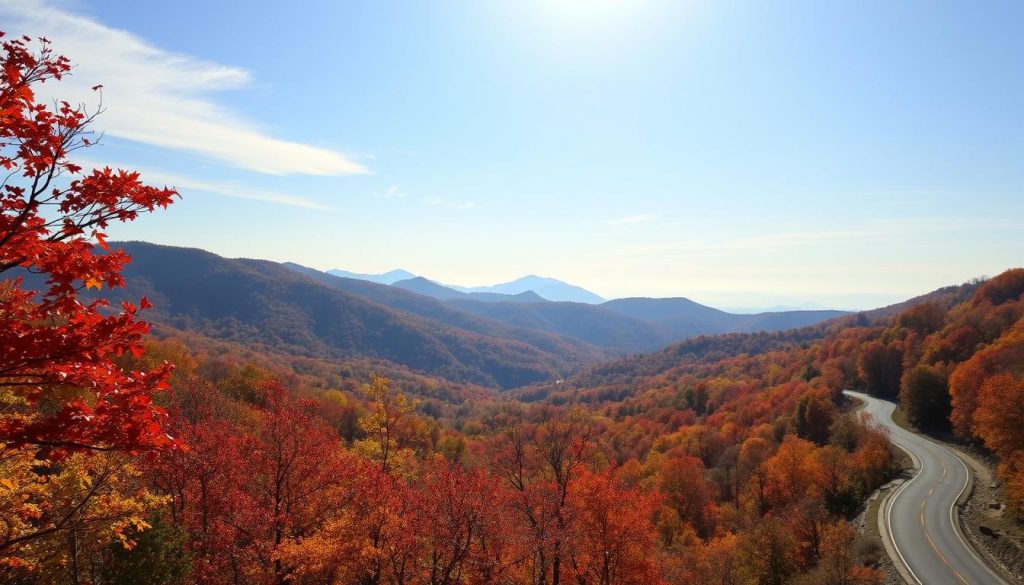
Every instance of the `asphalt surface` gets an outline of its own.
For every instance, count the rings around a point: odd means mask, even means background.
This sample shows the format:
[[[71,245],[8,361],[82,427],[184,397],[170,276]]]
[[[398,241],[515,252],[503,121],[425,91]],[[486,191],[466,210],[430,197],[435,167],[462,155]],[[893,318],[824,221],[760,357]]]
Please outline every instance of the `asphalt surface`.
[[[917,473],[890,495],[882,512],[886,530],[890,536],[896,552],[894,563],[901,564],[908,569],[913,582],[923,585],[1000,585],[1007,583],[977,555],[965,540],[955,519],[957,501],[967,488],[970,476],[966,465],[954,454],[939,444],[899,427],[891,418],[896,404],[856,392],[848,391],[844,393],[865,402],[864,412],[889,431],[891,442],[910,454],[914,460]]]

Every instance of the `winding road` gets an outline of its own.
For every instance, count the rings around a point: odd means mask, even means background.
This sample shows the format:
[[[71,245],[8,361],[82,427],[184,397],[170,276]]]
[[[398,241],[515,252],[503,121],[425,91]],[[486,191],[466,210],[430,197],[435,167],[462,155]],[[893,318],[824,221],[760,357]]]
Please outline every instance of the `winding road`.
[[[891,442],[906,452],[913,458],[917,472],[910,480],[902,484],[886,500],[880,513],[883,536],[889,535],[891,546],[886,544],[894,562],[904,567],[911,583],[923,585],[1001,585],[1007,583],[978,556],[965,540],[955,517],[957,502],[969,486],[970,472],[959,458],[941,445],[901,428],[891,419],[896,404],[857,392],[847,391],[843,393],[865,403],[863,411],[889,431]]]

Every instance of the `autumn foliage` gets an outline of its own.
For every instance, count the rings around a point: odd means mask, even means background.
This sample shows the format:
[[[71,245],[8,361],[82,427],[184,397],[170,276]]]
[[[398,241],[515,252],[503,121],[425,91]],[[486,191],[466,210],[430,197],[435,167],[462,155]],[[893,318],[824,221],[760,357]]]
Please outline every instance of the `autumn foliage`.
[[[112,361],[124,353],[139,353],[147,325],[136,319],[137,306],[127,303],[112,311],[102,299],[87,300],[79,294],[83,288],[115,287],[123,284],[120,271],[129,258],[105,245],[103,230],[112,222],[132,221],[141,213],[171,204],[176,192],[142,185],[137,173],[104,169],[86,173],[69,159],[71,153],[89,145],[89,126],[94,116],[64,101],[51,106],[36,100],[35,89],[40,84],[57,81],[70,72],[69,60],[54,55],[45,39],[39,41],[34,52],[29,38],[4,40],[0,78],[0,164],[8,173],[0,191],[0,273],[6,278],[0,285],[0,378],[7,407],[0,421],[0,440],[9,447],[35,446],[43,456],[59,457],[76,450],[91,449],[132,451],[166,446],[174,441],[163,430],[164,412],[152,404],[151,394],[165,386],[169,365],[146,371],[124,371]],[[25,289],[24,275],[43,278],[42,290]]]
[[[171,189],[143,186],[137,173],[107,169],[86,172],[69,158],[73,152],[90,145],[90,125],[96,115],[66,102],[44,103],[35,97],[39,85],[58,81],[72,69],[68,60],[53,53],[46,39],[3,39],[0,69],[0,163],[6,174],[0,189],[0,369],[0,575],[8,581],[24,571],[45,582],[86,581],[96,568],[87,560],[102,557],[113,542],[125,550],[135,547],[134,536],[150,526],[146,520],[152,507],[164,501],[141,480],[141,465],[132,455],[177,447],[180,443],[168,433],[166,412],[154,404],[154,394],[166,388],[171,364],[161,364],[149,369],[123,369],[118,362],[122,357],[143,355],[142,340],[149,327],[137,319],[137,311],[148,306],[147,300],[111,308],[105,300],[84,296],[83,290],[122,286],[121,270],[130,258],[106,245],[103,230],[112,222],[130,222],[141,213],[168,206],[177,194]]]

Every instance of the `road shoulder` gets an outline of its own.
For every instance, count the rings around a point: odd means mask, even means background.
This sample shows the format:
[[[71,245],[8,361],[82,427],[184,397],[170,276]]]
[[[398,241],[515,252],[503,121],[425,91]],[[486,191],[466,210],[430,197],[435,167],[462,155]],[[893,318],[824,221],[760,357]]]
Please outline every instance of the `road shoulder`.
[[[876,500],[876,502],[869,501],[868,511],[865,515],[865,523],[874,518],[877,537],[881,542],[886,554],[886,562],[881,565],[887,574],[886,585],[916,585],[917,581],[912,576],[908,569],[902,561],[896,561],[899,557],[888,531],[888,525],[886,521],[886,511],[888,507],[889,500],[907,480],[902,478],[890,482],[884,485],[872,495],[871,500]]]
[[[989,465],[954,445],[942,442],[942,444],[964,462],[970,470],[973,480],[970,488],[958,506],[958,522],[961,532],[975,553],[996,569],[1010,583],[1024,585],[1024,551],[1020,546],[1021,529],[1013,520],[1003,519],[1004,501],[999,485],[995,480],[993,470]],[[992,530],[995,535],[987,536],[980,531],[982,526]],[[999,510],[990,509],[989,504],[1002,506]]]

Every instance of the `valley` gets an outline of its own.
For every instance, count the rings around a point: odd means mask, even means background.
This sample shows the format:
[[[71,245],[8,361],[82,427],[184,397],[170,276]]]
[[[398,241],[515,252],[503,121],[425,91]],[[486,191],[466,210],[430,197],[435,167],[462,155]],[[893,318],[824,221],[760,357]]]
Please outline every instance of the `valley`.
[[[123,247],[134,259],[125,269],[126,287],[113,291],[116,299],[150,298],[156,306],[152,321],[237,342],[257,342],[308,357],[371,357],[450,379],[506,389],[562,378],[614,357],[657,349],[689,337],[727,333],[782,330],[817,324],[847,314],[839,311],[794,311],[748,315],[727,313],[683,299],[625,299],[597,304],[546,301],[530,291],[510,295],[477,292],[438,295],[434,289],[409,290],[400,279],[389,285],[325,273],[293,264],[243,259],[227,259],[199,250],[132,242],[112,244]]]

